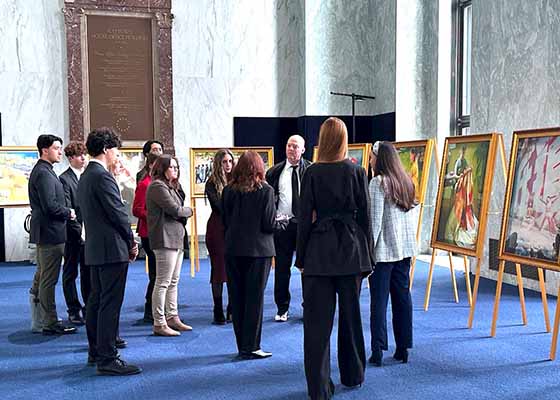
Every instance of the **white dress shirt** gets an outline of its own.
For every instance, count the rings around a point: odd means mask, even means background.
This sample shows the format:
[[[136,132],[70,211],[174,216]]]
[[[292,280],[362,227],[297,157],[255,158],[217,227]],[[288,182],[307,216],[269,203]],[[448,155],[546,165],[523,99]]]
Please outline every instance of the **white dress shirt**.
[[[285,166],[280,176],[279,181],[279,196],[277,212],[278,216],[282,215],[286,215],[291,218],[294,217],[292,210],[292,185],[291,181],[292,177],[292,165],[286,160]],[[301,185],[301,178],[299,175],[297,165],[296,163],[296,173],[298,173],[298,185]],[[298,190],[299,193],[299,187]]]

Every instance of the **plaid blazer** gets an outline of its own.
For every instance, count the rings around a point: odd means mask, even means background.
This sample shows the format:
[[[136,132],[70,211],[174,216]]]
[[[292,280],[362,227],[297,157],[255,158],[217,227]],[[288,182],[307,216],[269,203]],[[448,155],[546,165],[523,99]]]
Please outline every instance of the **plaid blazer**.
[[[397,207],[392,201],[386,198],[382,182],[382,176],[376,176],[371,181],[369,185],[369,190],[371,201],[371,212],[375,262],[392,262],[401,260],[408,257],[414,257],[417,253],[417,248],[416,233],[418,224],[419,210],[418,206],[406,212]]]

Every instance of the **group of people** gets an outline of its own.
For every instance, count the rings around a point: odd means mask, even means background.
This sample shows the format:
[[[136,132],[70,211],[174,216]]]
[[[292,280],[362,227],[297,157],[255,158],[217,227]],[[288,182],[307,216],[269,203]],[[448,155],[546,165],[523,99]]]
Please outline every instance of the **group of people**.
[[[240,360],[268,358],[272,355],[261,348],[264,294],[274,256],[274,298],[277,308],[274,321],[284,322],[289,318],[291,269],[294,265],[301,271],[303,296],[304,358],[309,398],[326,399],[334,395],[334,385],[330,377],[330,339],[337,302],[339,310],[338,357],[342,384],[353,388],[363,383],[366,359],[359,300],[363,279],[368,278],[370,292],[371,364],[383,365],[383,351],[388,350],[386,314],[389,294],[391,298],[396,349],[393,358],[406,363],[412,343],[412,306],[409,288],[410,260],[416,253],[417,212],[415,188],[391,142],[375,142],[370,155],[371,179],[363,168],[347,159],[348,135],[343,120],[331,116],[321,125],[317,161],[312,164],[303,158],[306,143],[300,135],[290,137],[286,146],[286,160],[265,171],[263,160],[253,151],[244,152],[237,161],[230,150],[217,151],[205,190],[212,212],[208,221],[206,239],[211,267],[210,280],[214,304],[213,323],[220,325],[232,320]],[[109,129],[103,128],[92,131],[85,142],[90,161],[84,172],[79,171],[85,162],[83,151],[71,143],[66,149],[71,171],[79,179],[72,179],[74,190],[66,190],[65,178],[56,176],[51,166],[61,158],[62,140],[52,135],[42,135],[37,142],[41,158],[31,175],[29,190],[32,210],[31,241],[37,244],[38,266],[31,293],[32,301],[40,304],[34,326],[40,324],[44,334],[60,334],[75,331],[74,327],[64,325],[57,319],[54,292],[62,256],[66,251],[65,262],[81,257],[90,273],[82,272],[82,293],[87,305],[85,316],[89,347],[88,363],[96,365],[99,374],[126,375],[141,372],[140,368],[123,362],[117,353],[118,324],[123,297],[128,263],[136,258],[138,251],[118,188],[109,167],[118,160],[119,138]],[[163,154],[163,144],[151,140],[144,147],[146,165],[138,174],[133,212],[138,218],[138,233],[148,261],[149,280],[146,296],[144,319],[153,324],[153,334],[173,337],[192,328],[181,321],[177,311],[177,290],[186,239],[185,225],[193,210],[184,205],[185,195],[179,184],[179,164],[174,157]],[[78,317],[82,306],[76,301],[68,303],[70,316]],[[223,283],[227,283],[228,303],[224,316]],[[89,277],[89,293],[84,293],[84,282]],[[66,298],[77,298],[75,285],[73,293]]]

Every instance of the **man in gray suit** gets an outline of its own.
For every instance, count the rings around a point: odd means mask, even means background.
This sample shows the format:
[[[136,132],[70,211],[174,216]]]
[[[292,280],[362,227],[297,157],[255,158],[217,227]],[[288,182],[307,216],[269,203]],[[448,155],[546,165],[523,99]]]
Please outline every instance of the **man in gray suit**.
[[[61,161],[62,153],[62,139],[54,135],[45,134],[38,137],[37,146],[40,158],[34,167],[30,175],[28,189],[31,209],[30,242],[37,245],[37,268],[30,291],[32,310],[32,332],[41,332],[45,335],[53,335],[74,333],[77,328],[61,324],[58,320],[55,298],[55,289],[59,276],[66,238],[66,221],[76,219],[75,210],[66,206],[63,186],[53,169],[53,164]]]
[[[87,302],[86,319],[86,328],[89,344],[88,365],[97,364],[97,373],[101,375],[130,375],[140,373],[141,369],[120,359],[116,346],[120,312],[124,295],[128,264],[135,259],[138,253],[138,247],[134,241],[125,206],[122,201],[117,183],[107,168],[118,160],[119,154],[118,148],[121,144],[119,137],[109,128],[98,128],[89,134],[86,142],[86,146],[91,159],[78,184],[78,213],[82,216],[85,226],[85,263],[90,268],[91,292]]]

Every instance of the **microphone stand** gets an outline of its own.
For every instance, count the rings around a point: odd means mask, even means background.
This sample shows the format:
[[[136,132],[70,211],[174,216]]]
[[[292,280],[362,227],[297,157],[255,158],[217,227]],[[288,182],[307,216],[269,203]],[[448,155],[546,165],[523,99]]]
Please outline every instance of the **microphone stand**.
[[[360,94],[352,93],[348,93],[332,92],[331,90],[330,94],[333,95],[338,96],[351,97],[352,99],[352,143],[355,143],[356,139],[355,125],[355,102],[358,101],[363,101],[367,99],[371,99],[372,100],[376,98],[373,96],[369,96]]]

